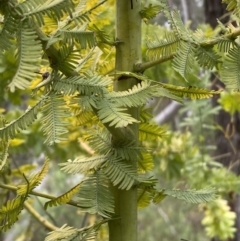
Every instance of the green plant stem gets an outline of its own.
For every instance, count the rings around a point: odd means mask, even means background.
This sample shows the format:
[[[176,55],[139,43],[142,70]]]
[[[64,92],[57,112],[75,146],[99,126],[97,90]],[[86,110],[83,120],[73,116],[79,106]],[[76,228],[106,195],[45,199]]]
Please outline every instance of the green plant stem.
[[[116,49],[116,65],[115,67],[117,71],[127,71],[134,72],[134,65],[141,62],[141,18],[139,13],[141,9],[141,0],[133,1],[133,6],[131,9],[131,2],[128,0],[116,0],[116,42],[117,40]],[[115,214],[117,218],[109,221],[109,241],[137,241],[137,188],[133,187],[129,190],[119,190],[117,186],[111,188],[114,194],[115,204]],[[137,84],[138,80],[127,76],[116,78],[114,84],[114,91],[123,91],[133,87],[133,85]],[[132,133],[131,141],[134,141],[137,146],[138,142],[138,124],[128,126],[128,131],[124,128],[121,129],[122,133],[127,131]],[[139,108],[129,108],[128,113],[136,119],[139,119]],[[124,137],[113,135],[112,138],[113,143],[121,142]],[[136,176],[137,174],[137,163],[134,159],[131,164],[133,165],[136,170]]]
[[[24,206],[25,208],[36,220],[50,231],[54,231],[58,229],[58,227],[54,225],[40,215],[32,206],[27,200],[25,203],[24,201]]]
[[[40,197],[51,200],[56,199],[56,197],[46,194],[34,191],[31,191],[30,194],[32,194],[32,195]],[[1,183],[0,184],[0,188],[7,189],[13,191],[17,192],[15,191],[17,191],[17,187],[14,186]],[[77,203],[73,201],[70,201],[66,203],[66,204],[77,207],[79,207],[81,206]]]
[[[147,62],[136,64],[135,68],[136,72],[138,72],[142,73],[149,68],[150,68],[157,65],[165,62],[170,60],[174,58],[175,53],[170,54],[172,55],[165,56],[159,59]]]

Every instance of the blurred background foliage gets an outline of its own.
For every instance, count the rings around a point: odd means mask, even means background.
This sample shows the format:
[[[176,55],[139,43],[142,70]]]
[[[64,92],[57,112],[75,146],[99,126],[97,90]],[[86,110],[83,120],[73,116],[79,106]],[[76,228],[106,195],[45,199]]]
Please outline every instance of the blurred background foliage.
[[[240,178],[231,171],[231,166],[221,164],[221,156],[216,155],[215,132],[219,131],[226,132],[213,118],[223,109],[232,116],[240,109],[240,95],[223,92],[218,101],[219,105],[213,106],[211,100],[190,101],[186,100],[183,105],[177,104],[164,98],[149,100],[147,107],[152,108],[153,120],[164,126],[168,129],[168,135],[159,141],[148,141],[147,146],[152,149],[155,165],[154,172],[159,181],[159,188],[188,188],[215,187],[219,193],[219,198],[215,202],[198,206],[188,204],[169,198],[162,201],[160,205],[152,205],[148,208],[139,210],[139,241],[154,241],[159,240],[164,241],[185,239],[191,241],[205,241],[215,237],[221,240],[228,240],[234,237],[236,216],[231,207],[231,202],[240,189]],[[28,129],[18,135],[10,144],[9,169],[0,177],[1,181],[11,180],[18,184],[24,182],[21,173],[29,174],[32,170],[42,165],[44,160],[44,152],[51,160],[51,167],[47,177],[37,190],[55,196],[62,194],[79,181],[82,176],[73,176],[70,180],[64,173],[60,172],[58,164],[81,153],[90,156],[92,151],[88,146],[84,139],[79,137],[82,131],[73,119],[72,124],[69,128],[68,141],[55,146],[46,146],[38,120]],[[101,58],[97,53],[93,56],[101,67],[101,74],[109,73],[114,67],[114,46],[110,46],[114,39],[114,0],[109,0],[90,12],[91,23],[87,28],[96,31],[98,46],[101,51]],[[20,116],[36,99],[31,97],[31,89],[23,91],[16,90],[13,94],[6,89],[9,80],[12,76],[16,67],[14,55],[16,49],[10,49],[0,56],[0,114],[5,112],[8,123]],[[30,201],[42,216],[59,226],[65,223],[79,228],[92,223],[98,218],[94,216],[80,214],[76,208],[69,206],[54,207],[44,210],[45,199],[33,197]],[[43,240],[47,232],[27,211],[23,211],[18,222],[13,229],[5,234],[0,234],[0,240],[9,241],[38,241]],[[219,32],[204,23],[204,0],[169,0],[170,5],[181,10],[185,24],[190,25],[193,30],[198,26],[209,36],[214,36]],[[179,74],[174,71],[169,61],[145,71],[147,75],[153,79],[182,86],[186,84]],[[159,14],[152,21],[143,23],[143,56],[146,56],[146,43],[149,37],[155,35],[163,38],[168,24],[163,16]],[[189,81],[191,85],[200,87],[207,86],[212,87],[212,82],[209,81],[211,74],[203,69],[195,69]],[[47,25],[43,27],[44,32],[50,33],[56,29],[57,23],[49,21],[46,16]],[[0,188],[0,200],[1,204],[12,194]],[[98,241],[107,240],[106,225],[99,232]],[[101,1],[87,1],[87,9],[90,9]],[[158,0],[145,0],[142,5],[158,4]],[[49,64],[47,60],[42,63],[43,72],[47,70]],[[171,104],[175,109],[169,114],[164,112]],[[31,83],[36,86],[41,80],[41,76]],[[226,134],[226,140],[231,142]],[[72,1],[77,4],[79,0]],[[88,128],[87,123],[84,129]],[[3,120],[0,125],[4,125]]]

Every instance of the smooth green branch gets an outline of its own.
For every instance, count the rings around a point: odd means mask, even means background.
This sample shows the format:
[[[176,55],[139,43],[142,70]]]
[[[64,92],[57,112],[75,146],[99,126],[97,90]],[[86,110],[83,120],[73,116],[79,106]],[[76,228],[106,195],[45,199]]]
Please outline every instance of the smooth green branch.
[[[56,198],[57,197],[46,194],[34,191],[31,191],[30,194],[32,194],[32,195],[40,197],[51,200],[56,199]],[[0,188],[6,189],[16,192],[18,188],[14,186],[1,183],[0,184]],[[77,203],[73,201],[70,201],[66,203],[66,204],[80,208],[81,206]]]
[[[139,63],[135,65],[135,72],[140,73],[142,73],[149,68],[150,68],[157,65],[165,62],[170,60],[174,58],[175,53],[170,54],[172,55],[165,56],[162,58],[155,60],[143,63]]]
[[[227,38],[228,39],[233,40],[237,38],[240,34],[240,28],[237,28],[236,30],[230,33],[228,33],[224,35],[219,36],[219,37],[204,41],[201,44],[200,42],[200,46],[206,47],[209,46],[209,47],[213,46],[218,43],[222,40]]]

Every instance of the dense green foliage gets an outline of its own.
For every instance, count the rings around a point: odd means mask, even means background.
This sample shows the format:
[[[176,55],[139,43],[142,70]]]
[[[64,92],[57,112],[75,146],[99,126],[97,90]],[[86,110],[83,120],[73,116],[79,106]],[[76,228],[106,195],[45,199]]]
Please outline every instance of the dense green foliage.
[[[152,203],[158,203],[169,196],[192,203],[200,203],[212,201],[216,197],[214,188],[203,188],[195,191],[196,184],[193,190],[165,189],[157,188],[157,182],[152,173],[154,164],[151,150],[152,140],[162,140],[162,146],[167,134],[166,129],[152,122],[152,116],[145,105],[150,97],[166,97],[182,103],[187,99],[202,99],[209,98],[221,92],[206,89],[200,84],[196,84],[193,76],[199,67],[217,71],[229,90],[239,90],[239,60],[238,53],[240,49],[237,40],[240,30],[231,26],[225,27],[223,32],[208,38],[201,29],[194,32],[183,24],[179,12],[170,8],[164,0],[158,5],[144,6],[139,14],[145,22],[154,17],[161,11],[167,18],[171,26],[171,30],[156,29],[156,35],[147,42],[147,57],[150,61],[143,63],[136,63],[134,72],[120,71],[111,66],[110,62],[115,62],[114,49],[119,43],[98,26],[91,17],[92,12],[97,11],[105,1],[100,2],[63,0],[40,1],[32,0],[20,1],[14,0],[0,1],[0,11],[2,22],[0,37],[0,71],[1,85],[7,88],[9,93],[7,98],[9,102],[14,99],[11,92],[20,97],[22,92],[32,104],[20,115],[8,119],[7,110],[1,117],[0,140],[0,171],[3,176],[8,176],[11,151],[9,147],[24,138],[24,131],[36,123],[40,126],[39,131],[45,136],[40,135],[46,146],[63,145],[70,146],[71,134],[76,135],[75,139],[82,137],[88,144],[88,156],[81,153],[68,153],[69,161],[60,163],[61,170],[69,174],[84,174],[82,181],[65,193],[45,203],[45,208],[68,203],[75,205],[82,211],[101,216],[104,220],[90,227],[79,229],[65,225],[52,231],[45,240],[73,240],[79,237],[83,240],[88,240],[94,237],[98,228],[107,221],[118,217],[114,217],[114,197],[110,187],[115,186],[122,190],[138,189],[138,207],[145,207]],[[0,212],[1,230],[7,230],[18,220],[18,216],[26,204],[28,197],[36,194],[33,190],[41,183],[47,172],[50,160],[47,158],[41,170],[32,176],[22,178],[23,185],[16,184],[16,196],[2,205]],[[162,83],[143,74],[146,69],[172,59],[173,68],[182,86],[169,83]],[[128,90],[114,91],[114,82],[125,78],[134,78],[139,82]],[[238,4],[233,1],[227,1],[229,10],[234,10],[235,17],[239,17]],[[134,118],[129,112],[132,107],[141,110],[139,119]],[[137,142],[130,126],[138,123],[139,138]],[[134,163],[139,163],[137,172]],[[0,185],[5,189],[11,186]],[[13,180],[4,184],[13,184]],[[70,200],[76,194],[74,202]],[[8,66],[13,66],[10,72]],[[168,161],[172,159],[165,155]],[[37,77],[40,73],[42,78]],[[171,144],[167,143],[169,149]]]

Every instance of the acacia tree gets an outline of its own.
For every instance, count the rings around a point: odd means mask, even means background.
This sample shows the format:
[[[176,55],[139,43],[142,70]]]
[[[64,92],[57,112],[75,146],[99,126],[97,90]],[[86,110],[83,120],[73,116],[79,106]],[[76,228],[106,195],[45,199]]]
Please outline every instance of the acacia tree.
[[[85,10],[88,1],[55,0],[47,1],[43,0],[39,1],[29,0],[23,1],[11,0],[5,1],[1,0],[0,7],[3,24],[0,34],[1,62],[7,62],[8,53],[14,53],[14,72],[5,78],[8,82],[6,85],[11,92],[27,89],[38,73],[42,73],[42,82],[34,86],[34,98],[35,104],[30,107],[18,118],[9,123],[2,117],[0,133],[1,147],[1,170],[3,177],[7,173],[9,145],[19,132],[29,127],[35,120],[39,119],[48,145],[65,141],[70,127],[75,119],[80,135],[85,132],[87,143],[95,150],[91,157],[72,155],[72,161],[60,163],[61,169],[69,174],[84,173],[84,179],[77,185],[59,197],[55,197],[35,192],[33,189],[40,184],[47,172],[50,161],[47,157],[41,171],[29,177],[23,175],[25,183],[16,187],[7,183],[0,183],[1,188],[16,191],[16,197],[2,205],[0,210],[1,230],[8,230],[17,220],[18,216],[23,208],[30,209],[27,199],[31,195],[41,196],[52,200],[45,203],[45,208],[53,205],[68,204],[75,206],[83,211],[101,216],[103,220],[93,226],[81,229],[64,226],[59,228],[46,222],[48,229],[53,230],[45,240],[73,240],[77,238],[86,240],[94,237],[96,231],[102,223],[109,222],[109,240],[137,240],[137,206],[146,207],[151,202],[158,203],[167,196],[171,196],[195,203],[209,201],[215,197],[212,189],[193,191],[156,189],[156,181],[150,174],[153,167],[151,152],[143,144],[149,139],[164,138],[165,130],[151,122],[151,115],[143,108],[148,98],[164,96],[180,102],[185,98],[197,99],[208,98],[220,92],[200,88],[191,84],[192,69],[196,66],[212,69],[221,67],[223,79],[230,89],[238,89],[238,53],[240,49],[235,41],[240,31],[232,27],[224,28],[225,34],[208,39],[201,30],[193,33],[184,25],[178,11],[172,11],[164,0],[157,5],[142,6],[141,1],[116,0],[116,37],[112,39],[96,25],[87,24],[91,22],[91,12],[107,1],[103,1]],[[152,18],[162,10],[173,28],[156,33],[155,38],[149,40],[147,45],[149,62],[141,63],[141,22]],[[151,80],[143,74],[146,69],[172,59],[173,67],[178,74],[179,81],[185,82],[185,86],[176,86]],[[239,17],[238,4],[233,0],[226,0],[229,10],[234,9],[234,13]],[[106,72],[106,63],[111,64],[115,59],[115,68]],[[46,28],[50,23],[55,27],[50,30]],[[90,131],[85,131],[84,126],[90,127]],[[70,199],[77,193],[75,201]],[[42,72],[47,67],[51,70]],[[115,48],[115,56],[111,53]]]

